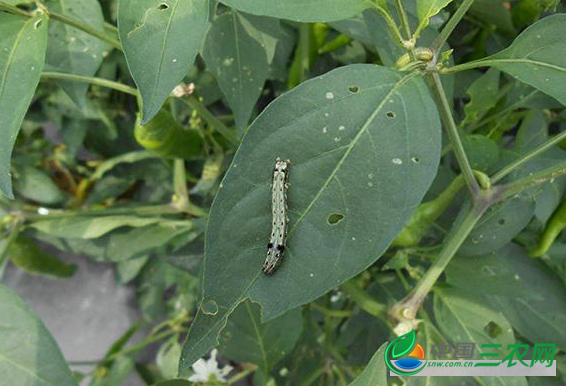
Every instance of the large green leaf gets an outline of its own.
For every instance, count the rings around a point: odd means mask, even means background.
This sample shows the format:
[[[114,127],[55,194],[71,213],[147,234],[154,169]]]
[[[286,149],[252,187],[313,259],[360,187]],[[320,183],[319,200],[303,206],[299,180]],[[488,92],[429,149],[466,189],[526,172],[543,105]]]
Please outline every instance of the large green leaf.
[[[349,384],[349,386],[357,386],[380,385],[387,385],[387,368],[385,364],[384,357],[384,353],[387,345],[385,342],[374,355],[364,370],[354,381]]]
[[[11,385],[40,386],[73,386],[77,385],[55,341],[42,322],[23,300],[7,287],[0,283],[0,378],[2,384]]]
[[[118,29],[129,69],[140,91],[143,103],[143,124],[155,116],[170,93],[182,80],[188,72],[201,45],[208,24],[209,0],[119,0],[118,5]]]
[[[239,10],[253,14],[293,20],[304,22],[326,22],[346,19],[354,16],[360,13],[365,9],[371,6],[370,0],[287,0],[283,1],[279,0],[220,0],[225,4]]]
[[[262,304],[264,319],[269,319],[316,298],[371,265],[386,249],[421,201],[437,171],[440,147],[440,125],[435,107],[422,79],[379,66],[362,64],[343,67],[305,83],[274,101],[257,119],[246,134],[212,207],[208,226],[205,253],[203,306],[191,327],[181,363],[181,373],[185,374],[190,365],[214,346],[230,312],[248,296]],[[273,277],[267,277],[261,273],[271,222],[270,193],[271,171],[277,157],[291,159],[289,199],[290,229],[285,261]]]
[[[99,39],[64,23],[49,23],[49,40],[46,59],[46,70],[50,70],[86,76],[94,76],[103,60],[104,53],[108,46]],[[104,19],[100,5],[97,0],[51,0],[45,3],[49,9],[86,24],[99,31],[104,31]],[[82,107],[86,105],[85,96],[89,86],[87,83],[67,81],[58,81],[65,91],[78,106]]]
[[[230,317],[227,325],[222,333],[220,351],[227,357],[240,363],[250,362],[256,364],[267,374],[274,365],[291,352],[300,337],[302,330],[302,316],[299,309],[292,310],[277,318],[262,324],[260,320],[260,306],[247,300],[237,308]]]
[[[486,59],[481,60],[508,73],[519,80],[536,88],[555,98],[566,106],[566,39],[566,13],[547,17],[530,26],[521,33],[508,48]]]
[[[5,13],[0,13],[0,190],[9,197],[13,198],[10,170],[10,162],[12,150],[21,124],[30,104],[39,81],[44,62],[47,43],[47,22],[43,17],[25,18]]]
[[[228,104],[234,112],[237,127],[242,128],[246,127],[256,102],[261,93],[269,72],[269,62],[273,57],[268,54],[267,47],[262,38],[264,34],[256,29],[252,23],[243,15],[237,12],[227,12],[218,17],[212,24],[206,36],[202,55],[208,68],[212,71],[222,91],[226,97]]]
[[[516,245],[509,245],[499,251],[475,258],[472,265],[469,258],[456,257],[447,268],[447,275],[449,283],[477,296],[487,296],[491,304],[503,313],[511,323],[521,334],[532,342],[539,343],[551,342],[566,350],[566,333],[563,328],[566,324],[566,289],[558,277],[539,261],[529,258],[523,249]],[[474,286],[469,283],[481,283],[481,288]]]

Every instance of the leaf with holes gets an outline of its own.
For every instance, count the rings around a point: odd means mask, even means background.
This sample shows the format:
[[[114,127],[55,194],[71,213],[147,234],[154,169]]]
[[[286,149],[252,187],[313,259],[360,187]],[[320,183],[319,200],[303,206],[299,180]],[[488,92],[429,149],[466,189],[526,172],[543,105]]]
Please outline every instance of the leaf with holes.
[[[371,6],[371,0],[287,0],[283,1],[279,0],[221,0],[221,2],[238,10],[253,14],[293,20],[304,22],[326,22],[346,19],[355,16]]]
[[[530,26],[521,33],[508,48],[488,58],[482,60],[488,64],[508,73],[519,80],[532,86],[555,98],[566,106],[566,39],[566,13],[547,17]]]
[[[0,189],[6,196],[13,198],[11,177],[10,173],[11,155],[15,141],[24,117],[33,98],[35,90],[39,82],[44,63],[47,44],[47,24],[46,19],[40,16],[33,18],[25,18],[2,12],[0,16]]]
[[[118,30],[130,72],[139,89],[143,103],[143,124],[155,116],[170,93],[182,80],[192,66],[196,55],[201,45],[208,23],[208,15],[209,9],[208,0],[119,0],[118,5]]]
[[[211,210],[206,241],[202,308],[191,327],[180,365],[181,374],[186,375],[190,365],[215,345],[228,316],[243,299],[249,298],[261,304],[264,319],[268,320],[316,298],[360,272],[378,259],[402,228],[422,199],[437,171],[440,149],[440,124],[434,104],[422,79],[379,66],[362,64],[343,67],[304,83],[275,100],[256,120],[249,129],[224,180]],[[271,226],[270,187],[273,165],[277,157],[291,160],[289,196],[290,227],[284,261],[273,277],[267,277],[261,273]]]
[[[0,372],[3,384],[34,386],[56,385],[61,386],[73,386],[77,385],[55,341],[42,322],[23,300],[7,287],[0,283]]]
[[[87,33],[63,23],[58,22],[49,24],[49,40],[46,58],[46,70],[62,72],[85,76],[93,76],[97,71],[103,60],[105,50],[109,50],[109,46],[97,38]],[[95,0],[51,0],[45,3],[49,9],[86,24],[99,31],[104,31],[104,20],[100,4]],[[62,88],[78,106],[82,107],[86,106],[86,92],[89,86],[87,83],[67,81],[58,81]]]

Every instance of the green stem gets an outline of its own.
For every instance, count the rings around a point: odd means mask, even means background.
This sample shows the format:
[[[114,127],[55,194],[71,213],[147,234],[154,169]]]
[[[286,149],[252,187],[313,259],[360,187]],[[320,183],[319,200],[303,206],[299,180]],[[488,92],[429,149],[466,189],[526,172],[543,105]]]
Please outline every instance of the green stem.
[[[442,85],[439,75],[436,73],[430,73],[427,75],[432,85],[433,91],[436,98],[440,114],[453,149],[465,181],[473,197],[476,197],[480,189],[466,154],[458,132],[458,129],[452,115],[451,109]]]
[[[403,28],[405,33],[407,37],[407,39],[411,39],[412,34],[406,11],[403,5],[401,0],[395,0],[395,5],[398,13],[402,28]]]
[[[462,4],[458,7],[455,13],[453,14],[440,33],[435,39],[432,44],[430,48],[436,52],[440,51],[455,28],[461,20],[472,4],[475,0],[464,0]]]
[[[512,162],[493,175],[491,178],[492,183],[494,184],[498,182],[522,165],[532,159],[549,149],[556,144],[557,144],[566,139],[566,129],[565,131],[557,135],[545,142],[535,148],[529,152],[518,159]]]
[[[183,159],[177,158],[174,161],[173,185],[175,194],[174,201],[174,205],[179,208],[180,211],[184,211],[187,207],[189,203],[189,197],[187,188],[186,175],[185,164]]]
[[[500,118],[508,114],[514,110],[520,108],[525,102],[529,101],[532,97],[536,96],[539,92],[538,90],[533,90],[518,101],[506,107],[502,110],[489,116],[474,124],[469,126],[467,129],[467,132],[472,132],[479,128]]]
[[[346,318],[352,316],[352,311],[348,310],[334,310],[324,307],[317,303],[311,303],[310,305],[313,309],[318,311],[326,316],[334,318]]]
[[[138,352],[147,346],[166,338],[172,335],[177,334],[177,332],[173,330],[169,330],[161,333],[150,336],[139,342],[130,346],[125,349],[115,353],[103,359],[102,362],[105,363],[111,362],[117,358],[126,355]]]
[[[488,67],[498,62],[497,61],[489,59],[480,59],[477,60],[461,64],[446,68],[442,69],[441,72],[443,74],[452,74],[463,71],[478,68],[484,67]]]
[[[37,208],[30,208],[30,211],[24,213],[25,219],[29,221],[38,221],[72,217],[79,216],[89,216],[98,217],[116,215],[149,216],[155,216],[179,213],[170,205],[153,205],[151,206],[132,207],[122,208],[109,208],[89,210],[50,210],[49,214],[45,215],[37,214]]]
[[[372,315],[381,318],[386,315],[387,307],[384,305],[378,302],[361,289],[354,283],[351,280],[341,285],[342,290],[350,296],[363,310]]]
[[[116,82],[101,78],[83,76],[72,74],[63,73],[55,72],[43,72],[41,77],[45,80],[48,79],[63,80],[67,80],[91,84],[112,89],[135,96],[137,96],[139,92],[135,88]]]
[[[3,10],[16,15],[19,15],[27,17],[32,17],[33,15],[29,12],[23,10],[15,6],[6,3],[2,1],[0,1],[0,10]]]
[[[223,123],[202,104],[195,96],[192,95],[185,98],[180,99],[194,110],[211,126],[228,141],[234,144],[238,144],[239,140],[233,130],[231,130]]]
[[[50,11],[49,12],[49,16],[53,19],[76,28],[105,42],[112,46],[112,47],[121,51],[123,50],[121,45],[119,41],[107,35],[102,31],[99,31],[81,21],[79,21],[62,14]]]
[[[3,246],[0,250],[0,278],[1,278],[4,267],[4,265],[8,257],[8,252],[11,244],[16,238],[19,235],[20,231],[20,225],[17,225],[11,232],[7,239],[6,238],[5,243]]]
[[[528,176],[509,183],[505,185],[500,185],[501,193],[497,198],[497,201],[503,201],[516,195],[521,193],[526,190],[531,188],[553,180],[561,176],[566,174],[566,161]]]
[[[378,5],[379,4],[372,3],[374,8],[384,19],[393,34],[396,41],[400,46],[403,46],[403,42],[404,40],[396,23],[387,10]]]
[[[459,248],[466,239],[483,214],[491,204],[491,200],[486,199],[477,203],[473,206],[467,206],[463,208],[460,214],[462,221],[455,224],[452,232],[448,234],[445,242],[439,256],[410,294],[404,299],[392,307],[391,312],[394,317],[399,320],[414,320],[421,305],[427,295],[452,259]]]

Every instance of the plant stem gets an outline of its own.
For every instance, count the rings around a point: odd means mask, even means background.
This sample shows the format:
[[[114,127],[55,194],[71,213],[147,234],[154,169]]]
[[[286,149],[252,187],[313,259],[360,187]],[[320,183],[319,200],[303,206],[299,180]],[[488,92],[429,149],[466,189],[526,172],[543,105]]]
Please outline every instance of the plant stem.
[[[180,211],[185,211],[189,203],[189,197],[187,189],[186,174],[185,165],[184,160],[180,158],[175,158],[174,163],[173,184],[175,195],[173,203]]]
[[[412,35],[411,30],[406,11],[403,5],[401,0],[395,0],[395,5],[398,13],[402,28],[403,28],[405,33],[407,37],[407,39],[410,39]]]
[[[449,67],[442,69],[441,72],[443,74],[453,74],[459,72],[476,68],[492,66],[490,65],[497,62],[488,58],[486,59],[481,59]],[[498,60],[499,63],[503,60]]]
[[[475,202],[473,206],[465,206],[460,213],[461,222],[457,220],[452,232],[448,234],[442,249],[437,259],[407,297],[392,307],[391,312],[392,316],[398,320],[414,320],[422,303],[459,248],[466,239],[487,208],[491,205],[490,195],[484,199]]]
[[[555,136],[544,143],[543,143],[532,150],[518,159],[512,162],[493,175],[491,178],[492,183],[496,183],[501,180],[523,164],[534,158],[565,139],[566,139],[566,129],[565,131]]]
[[[326,308],[315,302],[310,304],[310,305],[313,309],[318,311],[325,315],[326,316],[334,318],[346,318],[352,316],[352,311],[348,310],[334,310]]]
[[[462,4],[458,7],[455,13],[453,14],[440,33],[435,39],[430,47],[435,53],[442,49],[443,45],[444,45],[451,34],[462,18],[468,10],[474,1],[475,0],[464,0]]]
[[[185,98],[181,98],[181,100],[194,110],[211,126],[228,141],[234,144],[238,144],[239,140],[233,130],[231,130],[223,123],[202,104],[195,96],[192,95]]]
[[[78,29],[103,41],[107,43],[116,49],[122,51],[123,49],[119,41],[107,35],[103,31],[99,31],[81,21],[74,19],[62,14],[55,12],[49,11],[49,16],[53,19]]]
[[[23,10],[15,6],[6,3],[2,1],[0,1],[0,10],[4,10],[10,13],[27,17],[32,17],[33,15],[29,12]]]
[[[378,317],[382,318],[386,314],[387,308],[386,306],[378,302],[355,284],[351,280],[341,285],[342,290],[350,296],[363,310],[372,315]]]
[[[150,336],[149,336],[143,340],[109,356],[103,359],[102,358],[102,363],[106,363],[111,362],[117,358],[117,357],[126,355],[134,353],[139,351],[149,345],[166,338],[177,333],[177,332],[173,330],[169,330],[164,332]]]
[[[427,75],[432,85],[433,91],[436,98],[439,111],[451,144],[457,159],[465,181],[473,197],[476,197],[480,189],[466,154],[458,132],[458,129],[452,115],[451,109],[449,104],[441,82],[438,73],[430,73]]]
[[[139,92],[135,88],[116,82],[101,78],[92,77],[84,76],[73,74],[62,73],[56,72],[43,72],[41,76],[43,80],[44,79],[50,79],[67,80],[91,84],[112,89],[135,96],[137,96]]]
[[[528,176],[509,183],[505,185],[500,185],[501,193],[497,198],[497,202],[506,200],[526,190],[544,183],[548,181],[552,181],[558,177],[566,174],[566,161]]]
[[[372,3],[374,7],[373,8],[383,17],[387,24],[393,34],[396,41],[400,46],[403,46],[403,42],[404,40],[396,23],[387,10],[378,5],[374,3]]]
[[[45,9],[49,17],[53,19],[76,28],[93,36],[109,44],[113,47],[119,50],[123,50],[119,41],[107,35],[102,31],[99,31],[81,21],[74,19],[62,14]],[[14,14],[29,17],[33,17],[33,13],[25,11],[17,7],[8,4],[0,0],[0,10],[4,10]]]

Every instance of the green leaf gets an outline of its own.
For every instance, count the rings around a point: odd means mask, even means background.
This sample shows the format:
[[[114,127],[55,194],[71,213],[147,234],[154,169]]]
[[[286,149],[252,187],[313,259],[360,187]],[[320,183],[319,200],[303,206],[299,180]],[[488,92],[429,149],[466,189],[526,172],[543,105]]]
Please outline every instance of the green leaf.
[[[534,215],[535,205],[532,198],[520,196],[521,197],[514,198],[492,207],[487,211],[478,223],[460,248],[459,253],[463,255],[472,256],[480,255],[494,251],[506,245],[526,227]]]
[[[122,227],[141,227],[161,222],[164,219],[158,218],[145,218],[120,215],[114,216],[103,216],[99,217],[79,216],[40,220],[29,225],[42,232],[55,236],[65,238],[74,238],[91,239],[100,237],[113,230]]]
[[[12,187],[10,171],[10,160],[13,147],[22,122],[34,95],[43,68],[47,43],[47,20],[41,16],[30,18],[24,18],[2,12],[0,16],[0,190],[7,196],[13,199]]]
[[[87,33],[61,22],[57,22],[49,24],[49,37],[46,58],[46,70],[68,73],[85,76],[93,76],[98,70],[109,47],[99,39]],[[99,31],[104,31],[104,19],[99,2],[94,0],[50,0],[45,3],[49,10],[59,13],[85,24]],[[58,81],[62,88],[79,107],[84,107],[86,103],[85,97],[89,84],[80,82],[66,81]]]
[[[380,385],[387,385],[387,368],[384,361],[384,354],[387,343],[384,343],[374,355],[363,371],[354,381],[349,384],[349,386],[357,386]]]
[[[354,16],[360,13],[365,9],[371,6],[371,2],[367,0],[287,0],[283,1],[277,0],[221,0],[221,2],[238,10],[253,14],[304,22],[326,22],[346,19]]]
[[[187,221],[181,224],[173,223],[154,224],[147,226],[130,229],[110,235],[105,253],[108,261],[123,261],[144,253],[152,249],[160,247],[166,244],[174,238],[180,235],[187,234],[192,228],[192,224]]]
[[[440,126],[436,110],[422,79],[379,66],[362,64],[346,66],[304,83],[275,100],[250,127],[223,182],[212,207],[207,232],[204,275],[203,307],[191,327],[181,363],[181,374],[185,374],[190,365],[214,346],[230,312],[247,297],[261,304],[264,318],[269,319],[316,298],[368,267],[381,255],[399,232],[423,197],[436,173],[439,159]],[[272,168],[277,157],[291,159],[289,198],[290,226],[285,262],[272,278],[261,274],[271,223],[270,192]],[[340,222],[330,225],[328,218],[337,214],[343,216]]]
[[[566,349],[566,332],[563,327],[566,323],[566,291],[564,285],[554,273],[538,260],[529,258],[523,248],[512,244],[496,252],[474,258],[473,265],[468,258],[457,257],[451,262],[446,272],[449,283],[471,293],[475,296],[487,296],[489,302],[506,317],[515,329],[532,342],[539,343],[549,342],[554,343],[562,349]],[[470,284],[470,283],[481,283],[481,288]]]
[[[258,365],[267,374],[279,361],[290,354],[302,333],[302,315],[299,309],[292,310],[277,318],[264,323],[260,322],[260,308],[258,304],[247,301],[238,306],[231,315],[225,328],[222,333],[220,351],[223,355],[237,362],[242,363],[250,362]]]
[[[506,350],[507,346],[515,342],[512,328],[505,316],[497,310],[489,307],[476,297],[472,297],[468,294],[462,291],[454,289],[443,288],[435,290],[434,303],[434,315],[441,332],[453,343],[464,342],[476,343],[476,352],[482,353],[487,351],[481,348],[481,344],[501,344],[501,350]]]
[[[185,380],[179,379],[177,380],[172,380],[160,382],[154,384],[151,386],[191,386],[194,384],[190,382]]]
[[[485,113],[496,105],[499,98],[499,91],[500,71],[495,68],[491,68],[471,84],[467,91],[471,101],[465,105],[465,113],[466,115],[463,121],[463,124],[467,124],[475,121],[482,117]]]
[[[519,35],[508,48],[484,60],[493,66],[534,87],[555,98],[566,106],[566,40],[562,37],[566,36],[566,14],[559,14],[547,17],[530,26]]]
[[[228,104],[234,112],[237,127],[241,129],[246,128],[253,109],[261,93],[269,72],[269,63],[273,57],[269,58],[266,45],[262,41],[263,34],[255,28],[245,16],[237,12],[228,12],[219,16],[212,24],[206,36],[202,55],[208,68],[214,75],[222,91],[226,97]]]
[[[28,273],[46,275],[63,278],[72,276],[76,270],[76,265],[72,264],[68,264],[45,252],[31,239],[19,235],[10,245],[9,252],[12,263]]]
[[[433,16],[437,15],[440,11],[454,0],[417,0],[416,4],[417,8],[417,13],[419,20],[418,31],[422,30],[427,27],[429,23],[429,19]]]
[[[50,177],[44,172],[31,167],[25,167],[20,170],[17,169],[17,178],[14,182],[14,188],[19,194],[28,199],[42,204],[53,205],[60,203],[65,199],[65,195],[60,190]]]
[[[2,382],[11,385],[42,386],[78,386],[55,341],[40,319],[19,296],[6,286],[0,284],[0,374],[2,374]]]
[[[483,135],[473,134],[464,136],[463,137],[463,145],[471,166],[474,170],[478,170],[488,172],[492,166],[496,164],[499,160],[499,147],[494,141]]]
[[[480,20],[485,23],[494,25],[502,32],[509,34],[514,34],[516,31],[513,25],[511,13],[505,6],[505,0],[475,0],[471,6],[469,12]]]
[[[171,92],[182,80],[188,72],[201,45],[208,24],[209,0],[119,0],[118,5],[118,30],[130,72],[139,89],[143,103],[142,121],[144,124],[157,114],[164,102]]]

